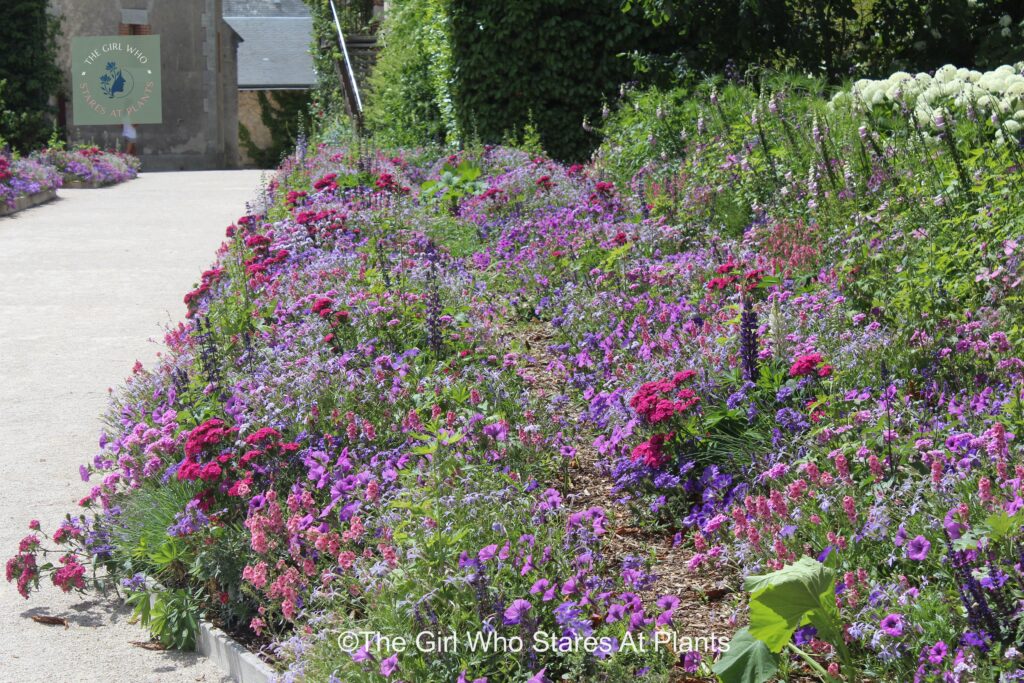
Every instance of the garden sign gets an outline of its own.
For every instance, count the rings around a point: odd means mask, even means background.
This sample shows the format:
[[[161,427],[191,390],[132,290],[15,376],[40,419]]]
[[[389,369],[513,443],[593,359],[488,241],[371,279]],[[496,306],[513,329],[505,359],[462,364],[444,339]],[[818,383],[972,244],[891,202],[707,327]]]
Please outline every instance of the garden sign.
[[[125,122],[136,124],[162,123],[160,52],[159,35],[145,36],[109,36],[75,37],[72,43],[73,125],[107,125]]]

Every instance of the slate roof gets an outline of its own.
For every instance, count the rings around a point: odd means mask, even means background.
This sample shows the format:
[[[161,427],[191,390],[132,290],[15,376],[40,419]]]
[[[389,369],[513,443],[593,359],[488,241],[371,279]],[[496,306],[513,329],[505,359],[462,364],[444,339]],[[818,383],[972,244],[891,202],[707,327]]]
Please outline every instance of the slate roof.
[[[273,89],[308,88],[316,84],[312,57],[309,51],[312,38],[312,19],[308,16],[229,16],[225,13],[224,19],[242,39],[238,49],[238,88],[243,89]],[[257,3],[253,0],[236,0],[231,4],[273,4],[268,2]],[[229,3],[225,0],[225,9]]]
[[[235,17],[307,17],[311,15],[303,0],[223,0],[222,8],[224,18]]]

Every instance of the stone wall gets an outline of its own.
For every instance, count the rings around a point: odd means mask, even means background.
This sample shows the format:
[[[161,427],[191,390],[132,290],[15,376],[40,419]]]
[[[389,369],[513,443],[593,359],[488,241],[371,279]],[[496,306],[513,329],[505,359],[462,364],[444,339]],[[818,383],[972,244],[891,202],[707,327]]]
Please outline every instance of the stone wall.
[[[161,38],[163,123],[138,125],[137,149],[145,170],[236,168],[239,162],[238,136],[237,36],[222,19],[221,0],[51,0],[51,11],[64,17],[60,53],[61,65],[67,75],[70,71],[70,39],[75,36],[116,35],[125,29],[123,18],[145,17],[150,31]],[[123,145],[120,126],[74,126],[69,105],[67,124],[71,140],[111,148]]]

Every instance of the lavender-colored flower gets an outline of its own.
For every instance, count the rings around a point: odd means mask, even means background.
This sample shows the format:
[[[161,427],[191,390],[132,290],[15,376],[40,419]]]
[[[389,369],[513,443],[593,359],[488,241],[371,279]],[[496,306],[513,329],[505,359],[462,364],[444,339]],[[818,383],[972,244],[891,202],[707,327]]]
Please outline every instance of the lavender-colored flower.
[[[210,524],[210,519],[199,507],[199,501],[195,500],[190,500],[184,511],[176,515],[174,524],[167,528],[168,535],[173,536],[186,536],[195,533],[206,526]]]

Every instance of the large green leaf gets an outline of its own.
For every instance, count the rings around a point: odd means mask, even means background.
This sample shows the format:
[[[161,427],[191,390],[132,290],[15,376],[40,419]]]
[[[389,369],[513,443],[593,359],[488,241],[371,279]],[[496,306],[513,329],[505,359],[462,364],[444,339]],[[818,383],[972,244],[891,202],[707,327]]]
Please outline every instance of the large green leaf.
[[[738,631],[729,642],[729,648],[713,666],[712,671],[725,683],[763,683],[772,678],[778,669],[778,657],[770,652],[765,643],[752,636],[748,629],[744,628]]]
[[[750,592],[750,634],[765,643],[772,652],[780,652],[790,641],[795,630],[807,622],[811,613],[821,612],[820,616],[827,616],[833,610],[834,582],[834,572],[816,560],[805,557],[795,563],[775,572],[748,577],[743,587]],[[817,623],[828,620],[816,619]]]

